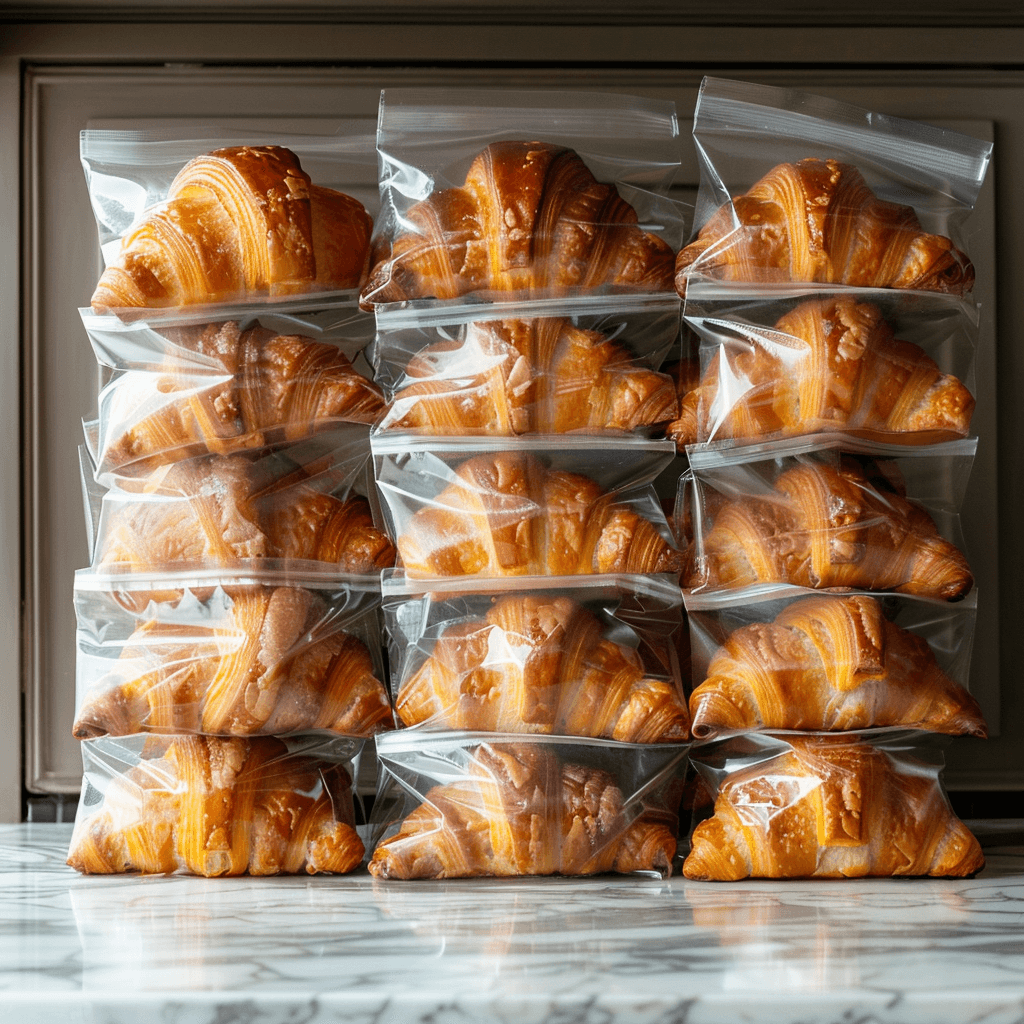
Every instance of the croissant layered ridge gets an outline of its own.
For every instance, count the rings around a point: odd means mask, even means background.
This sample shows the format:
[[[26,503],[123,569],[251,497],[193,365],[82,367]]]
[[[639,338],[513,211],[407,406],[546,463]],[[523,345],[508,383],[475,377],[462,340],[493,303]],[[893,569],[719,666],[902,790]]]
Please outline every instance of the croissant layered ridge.
[[[744,194],[721,206],[677,256],[675,282],[678,293],[685,294],[688,275],[697,274],[719,280],[754,283],[813,282],[867,287],[934,291],[964,296],[971,291],[976,277],[972,263],[947,237],[926,232],[912,207],[886,201],[875,195],[856,166],[833,159],[807,158],[777,165]]]
[[[165,201],[149,208],[123,238],[119,251],[102,274],[90,302],[96,312],[133,308],[168,308],[291,296],[315,290],[358,289],[368,266],[372,220],[360,203],[343,193],[313,184],[294,153],[282,146],[242,146],[219,149],[191,160],[180,170],[170,186]]]
[[[509,140],[490,144],[474,158],[461,187],[438,189],[403,212],[402,225],[393,238],[380,238],[375,246],[369,278],[360,295],[364,307],[418,298],[451,299],[476,292],[524,295],[567,294],[604,290],[671,291],[675,252],[667,243],[639,226],[635,209],[622,199],[614,185],[599,183],[576,151],[547,143]]]

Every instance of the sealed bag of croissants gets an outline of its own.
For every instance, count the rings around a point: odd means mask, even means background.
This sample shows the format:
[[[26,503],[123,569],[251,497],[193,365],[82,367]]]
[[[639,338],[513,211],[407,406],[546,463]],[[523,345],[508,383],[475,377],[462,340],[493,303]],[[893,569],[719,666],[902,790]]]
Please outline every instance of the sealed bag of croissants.
[[[675,520],[687,553],[682,578],[685,591],[726,590],[780,583],[817,590],[849,589],[906,594],[943,601],[959,601],[972,591],[974,580],[965,550],[958,516],[977,445],[976,438],[936,445],[916,447],[837,443],[821,446],[777,443],[725,452],[699,445],[689,450],[690,469],[679,480]]]
[[[266,573],[261,577],[178,573],[154,577],[136,573],[116,574],[81,570],[76,574],[74,596],[77,628],[76,711],[73,733],[78,739],[146,733],[228,736],[282,735],[318,729],[345,736],[367,737],[395,725],[382,664],[379,583],[374,578],[326,574],[311,577]],[[154,591],[173,600],[149,600]]]
[[[393,572],[382,579],[382,599],[396,717],[402,726],[420,729],[581,736],[631,743],[684,743],[690,740],[689,718],[678,656],[678,633],[684,628],[679,582],[672,574],[652,575],[515,578],[488,586],[472,579],[438,587]]]
[[[687,745],[619,744],[577,738],[473,733],[426,733],[405,729],[380,737],[377,748],[380,770],[377,795],[370,815],[371,855],[368,866],[371,875],[381,880],[496,876],[569,875],[653,873],[667,878],[677,853],[678,811],[686,770]]]
[[[374,230],[370,273],[360,295],[366,309],[399,302],[421,303],[628,292],[671,291],[675,257],[688,218],[667,192],[682,155],[674,102],[624,95],[535,90],[462,92],[384,89],[379,108],[377,144],[381,163],[380,215]]]
[[[692,240],[679,251],[675,266],[676,290],[685,295],[690,280],[701,277],[727,283],[767,286],[794,281],[863,287],[934,291],[964,296],[972,291],[976,272],[966,251],[964,223],[976,204],[991,159],[992,144],[951,130],[871,112],[834,100],[790,90],[708,77],[702,82],[692,126],[701,172]]]
[[[411,577],[481,576],[490,577],[679,572],[680,557],[653,481],[676,457],[670,441],[629,437],[539,435],[528,438],[436,438],[388,432],[371,437],[376,478],[388,534],[395,538],[399,566]]]
[[[376,158],[373,134],[366,131],[364,120],[339,121],[336,131],[321,136],[293,131],[269,134],[240,132],[237,128],[205,127],[192,134],[180,129],[133,131],[87,130],[81,133],[80,150],[105,266],[89,303],[95,312],[153,319],[163,311],[202,310],[268,304],[295,309],[352,304],[368,270],[373,219],[367,208],[376,209]]]
[[[84,769],[83,787],[67,859],[68,865],[85,874],[190,874],[206,876],[348,873],[361,866],[366,846],[358,833],[351,780],[362,749],[362,741],[317,735],[242,738],[234,737],[136,735],[90,739],[81,744]]]
[[[713,813],[693,827],[682,875],[693,880],[734,881],[746,878],[875,877],[905,876],[970,877],[982,869],[985,861],[979,842],[952,810],[941,781],[945,738],[935,733],[897,729],[836,732],[748,732],[694,747],[691,761],[713,796]]]

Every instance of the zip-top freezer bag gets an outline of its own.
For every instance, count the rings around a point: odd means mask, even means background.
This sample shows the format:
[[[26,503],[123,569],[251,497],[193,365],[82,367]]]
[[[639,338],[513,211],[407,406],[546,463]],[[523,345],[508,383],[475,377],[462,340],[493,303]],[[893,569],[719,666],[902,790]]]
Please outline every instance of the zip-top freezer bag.
[[[403,730],[380,737],[377,747],[381,776],[370,820],[374,848],[368,867],[376,879],[448,878],[653,872],[664,877],[670,876],[677,846],[679,804],[685,775],[687,745],[632,745],[571,738],[473,733],[444,733]]]
[[[373,135],[364,119],[339,120],[333,134],[253,130],[241,126],[215,125],[140,131],[85,130],[81,133],[80,150],[105,266],[90,303],[95,312],[155,318],[158,310],[187,308],[227,319],[252,304],[302,310],[351,306],[367,272],[373,218],[352,190],[365,194],[376,160]]]
[[[680,480],[676,527],[689,531],[687,564],[683,574],[683,590],[696,592],[782,584],[824,590],[837,588],[910,594],[946,601],[960,600],[972,590],[974,580],[964,550],[958,514],[977,445],[976,438],[922,447],[885,446],[852,440],[826,446],[775,443],[725,452],[696,445],[688,449],[690,469]]]
[[[990,160],[992,144],[950,130],[867,111],[838,101],[793,90],[708,77],[702,82],[692,129],[702,172],[694,221],[697,236],[679,252],[676,264],[676,288],[683,295],[691,279],[700,278],[764,286],[797,281],[865,287],[940,291],[963,296],[971,292],[975,275],[961,227],[975,205]]]
[[[373,480],[367,426],[345,425],[295,443],[253,453],[203,456],[160,466],[142,478],[116,478],[105,491],[90,478],[91,463],[84,459],[83,485],[88,503],[92,567],[122,571],[151,572],[194,569],[256,568],[275,559],[301,564],[306,572],[379,574],[380,569],[394,565],[395,548],[378,524],[379,512]]]
[[[593,92],[396,90],[382,91],[378,121],[381,210],[374,232],[372,266],[361,296],[364,308],[399,302],[470,300],[477,301],[643,291],[671,291],[675,253],[685,233],[682,212],[666,195],[682,154],[674,102]]]
[[[365,849],[356,829],[351,779],[364,741],[322,736],[233,738],[139,735],[83,741],[84,780],[67,863],[84,874],[191,874],[209,877],[248,875],[347,873],[361,865]]]
[[[393,714],[383,678],[379,581],[339,574],[329,579],[268,572],[259,577],[172,574],[158,577],[96,573],[84,570],[76,573],[74,594],[77,624],[76,717],[72,732],[79,739],[146,732],[229,736],[280,735],[316,729],[362,738],[393,726]],[[153,591],[175,591],[175,600],[147,601]]]
[[[910,298],[880,289],[809,293],[795,287],[789,294],[744,294],[697,278],[689,283],[684,312],[687,325],[698,335],[701,381],[682,397],[680,418],[667,430],[681,448],[698,442],[733,446],[799,436],[850,435],[898,445],[930,444],[969,436],[975,403],[974,360],[978,325],[977,308],[953,296],[922,292]]]
[[[382,307],[377,314],[377,336],[370,354],[376,382],[384,386],[388,407],[374,429],[413,431],[436,435],[464,434],[511,435],[542,433],[615,433],[664,434],[665,425],[679,414],[674,378],[658,369],[672,347],[678,345],[680,304],[674,294],[644,294],[632,296],[597,296],[581,299],[543,300],[432,310],[407,310],[401,307]]]
[[[756,595],[746,591],[689,595],[687,614],[690,632],[693,687],[689,702],[695,740],[703,741],[724,733],[769,729],[836,731],[895,726],[959,735],[986,736],[987,730],[980,707],[967,688],[976,616],[976,594],[954,604],[894,595],[797,593],[782,587]]]
[[[985,866],[979,842],[953,813],[941,783],[944,738],[932,733],[885,729],[862,732],[830,733],[748,733],[693,747],[691,762],[715,796],[713,815],[695,826],[682,874],[693,880],[735,881],[745,878],[779,878],[893,876],[968,877]]]
[[[675,455],[671,442],[636,438],[537,435],[525,438],[432,438],[389,433],[371,437],[376,479],[389,535],[396,541],[398,564],[411,576],[426,578],[465,576],[489,577],[664,572],[678,571],[679,556],[652,481]]]
[[[596,737],[630,743],[678,743],[690,740],[689,719],[677,655],[678,633],[683,627],[681,595],[677,578],[669,575],[514,578],[486,586],[475,580],[425,584],[391,572],[382,579],[382,597],[394,703],[400,724],[427,730],[456,730]]]

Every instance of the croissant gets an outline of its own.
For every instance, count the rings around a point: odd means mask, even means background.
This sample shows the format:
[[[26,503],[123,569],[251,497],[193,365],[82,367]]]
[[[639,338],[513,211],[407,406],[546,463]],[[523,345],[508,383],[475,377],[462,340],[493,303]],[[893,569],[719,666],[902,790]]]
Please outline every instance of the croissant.
[[[815,589],[846,588],[897,592],[955,601],[967,595],[974,583],[966,558],[954,544],[942,538],[926,510],[893,491],[881,491],[852,461],[838,465],[801,463],[781,473],[770,497],[746,496],[726,501],[703,536],[695,565],[687,572],[686,587],[690,590],[704,585],[738,587],[764,582],[782,582]]]
[[[546,469],[537,458],[523,452],[506,451],[469,458],[456,469],[457,480],[414,514],[397,540],[398,554],[409,575],[570,575],[600,573],[649,573],[678,571],[680,557],[651,522],[607,494],[591,479],[580,474]]]
[[[498,599],[483,618],[455,624],[442,632],[430,656],[399,689],[395,711],[406,726],[425,722],[448,729],[491,732],[556,734],[597,737],[635,743],[688,741],[690,720],[678,686],[665,679],[650,679],[636,650],[605,637],[599,620],[571,598],[533,595],[510,595]]]
[[[668,430],[680,446],[714,439],[784,437],[837,430],[880,436],[883,441],[942,441],[967,436],[975,400],[958,378],[942,373],[936,363],[917,345],[897,339],[877,307],[844,296],[802,303],[778,321],[764,342],[731,357],[723,369],[724,350],[717,351],[698,386],[684,397],[679,423]]]
[[[148,209],[122,240],[118,254],[102,273],[90,303],[96,312],[135,307],[173,307],[287,296],[317,290],[358,288],[367,270],[372,220],[359,203],[343,193],[312,184],[293,152],[281,146],[243,146],[220,149],[192,160],[180,170],[168,190],[166,201]]]
[[[598,332],[581,329],[562,317],[480,322],[469,324],[463,344],[444,342],[425,348],[406,369],[413,381],[397,392],[379,426],[383,428],[416,429],[441,435],[469,433],[508,435],[596,430],[630,431],[666,422],[677,415],[677,397],[669,376],[635,365],[629,350]]]
[[[753,623],[734,630],[710,660],[705,680],[690,695],[694,737],[703,740],[722,730],[779,729],[832,731],[898,726],[956,735],[986,736],[986,727],[976,700],[942,671],[925,639],[887,620],[878,601],[866,595],[823,595],[792,602],[770,623]]]
[[[573,150],[541,142],[506,141],[491,144],[474,159],[462,187],[438,190],[412,206],[402,217],[403,230],[375,247],[370,275],[360,297],[364,306],[420,298],[450,299],[478,291],[530,294],[611,289],[671,291],[674,250],[659,238],[639,227],[636,213],[612,185],[598,183],[579,155]]]
[[[179,871],[205,876],[266,875],[285,873],[350,872],[360,864],[365,849],[354,828],[350,779],[341,765],[330,765],[313,755],[288,754],[285,744],[272,736],[251,739],[181,736],[173,738],[162,757],[145,760],[109,782],[101,808],[76,822],[66,863],[82,873],[169,873]]]
[[[313,591],[297,587],[234,587],[229,608],[223,615],[205,613],[188,622],[168,621],[149,613],[124,644],[120,660],[110,676],[85,696],[72,729],[76,738],[156,732],[246,736],[323,729],[350,736],[367,736],[392,724],[391,706],[383,685],[376,676],[370,652],[359,637],[329,626],[329,608]]]
[[[753,282],[792,281],[831,283],[867,287],[924,290],[963,295],[972,290],[975,274],[970,260],[946,237],[925,232],[912,208],[878,199],[855,167],[835,160],[806,159],[774,167],[746,193],[723,205],[700,230],[696,239],[677,254],[675,282],[678,293],[684,295],[688,274],[695,273],[720,280]]]
[[[240,456],[215,456],[163,466],[147,479],[148,496],[123,502],[109,517],[100,540],[97,562],[100,567],[119,564],[137,572],[172,570],[187,563],[226,566],[237,560],[275,558],[309,560],[328,563],[342,572],[355,574],[374,573],[395,563],[395,550],[387,536],[375,527],[367,498],[354,494],[344,500],[286,478],[260,491],[253,463]]]
[[[686,879],[731,881],[749,877],[780,878],[890,876],[970,877],[985,865],[978,841],[952,812],[935,776],[909,765],[901,768],[879,749],[852,740],[839,745],[823,744],[814,737],[789,737],[791,749],[766,764],[755,764],[730,774],[717,793],[713,816],[696,825],[691,838],[691,849],[682,866]]]
[[[207,453],[227,454],[309,436],[334,422],[374,423],[385,405],[379,388],[356,370],[339,348],[298,335],[279,335],[258,325],[241,331],[238,322],[207,325],[189,339],[191,348],[206,361],[223,366],[223,374],[202,370],[186,358],[168,356],[162,372],[133,371],[117,379],[104,395],[103,418],[112,424],[103,445],[102,461],[114,468],[132,465],[133,472],[150,470],[161,464]]]
[[[371,875],[383,879],[442,878],[486,876],[571,875],[654,870],[668,876],[676,847],[675,833],[664,821],[643,814],[630,820],[623,803],[623,795],[611,775],[601,769],[561,763],[554,753],[535,744],[512,746],[485,745],[478,747],[466,778],[428,790],[420,806],[405,818],[397,833],[378,844],[368,865]]]

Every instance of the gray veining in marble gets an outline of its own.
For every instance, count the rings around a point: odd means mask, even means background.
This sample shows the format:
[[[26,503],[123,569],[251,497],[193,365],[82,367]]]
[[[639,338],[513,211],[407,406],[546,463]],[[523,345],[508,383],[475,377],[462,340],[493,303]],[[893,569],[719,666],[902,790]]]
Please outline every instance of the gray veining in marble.
[[[1024,846],[989,849],[987,868],[974,880],[870,880],[717,884],[643,878],[480,880],[453,882],[376,882],[365,873],[336,877],[207,880],[187,877],[80,877],[65,866],[68,825],[0,826],[0,1024],[398,1024],[685,1024],[1022,1024],[1024,1020]]]

